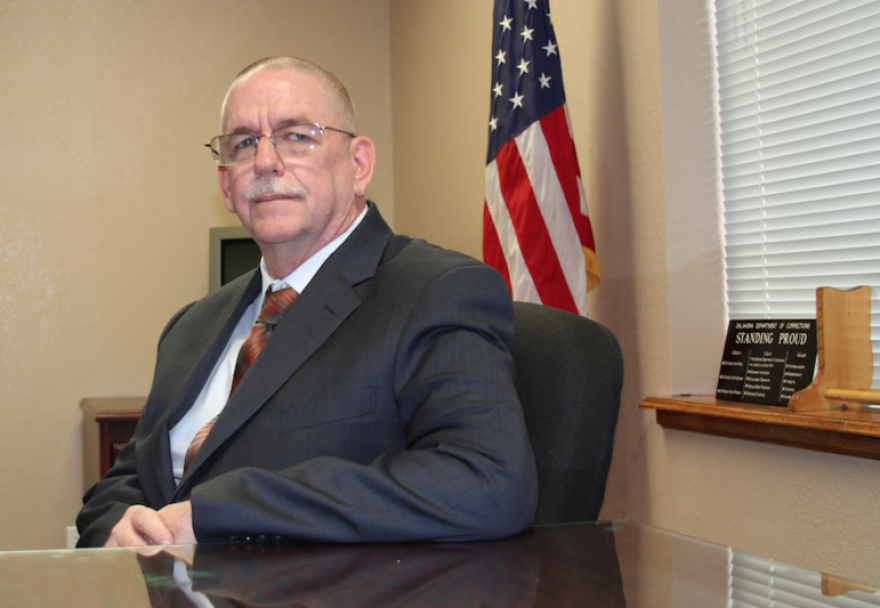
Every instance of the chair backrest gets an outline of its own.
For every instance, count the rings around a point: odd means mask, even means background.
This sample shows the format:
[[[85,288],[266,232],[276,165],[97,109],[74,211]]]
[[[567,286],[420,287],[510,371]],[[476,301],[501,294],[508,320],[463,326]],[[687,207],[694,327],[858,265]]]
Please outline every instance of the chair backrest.
[[[610,465],[623,380],[623,358],[618,341],[608,329],[595,321],[557,309],[523,302],[514,302],[515,332],[513,355],[516,368],[516,388],[521,401],[538,471],[539,497],[535,524],[597,520],[604,498],[606,481]]]

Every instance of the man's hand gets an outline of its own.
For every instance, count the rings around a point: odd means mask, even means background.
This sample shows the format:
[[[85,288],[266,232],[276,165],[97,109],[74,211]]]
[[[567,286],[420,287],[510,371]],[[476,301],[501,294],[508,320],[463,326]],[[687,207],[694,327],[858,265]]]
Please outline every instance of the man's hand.
[[[173,534],[173,544],[194,544],[198,542],[194,534],[192,519],[192,507],[190,501],[170,504],[160,510],[158,514],[167,528]]]
[[[197,543],[192,526],[191,502],[182,502],[168,505],[159,511],[140,505],[135,505],[128,508],[123,517],[112,530],[105,547],[138,546]]]

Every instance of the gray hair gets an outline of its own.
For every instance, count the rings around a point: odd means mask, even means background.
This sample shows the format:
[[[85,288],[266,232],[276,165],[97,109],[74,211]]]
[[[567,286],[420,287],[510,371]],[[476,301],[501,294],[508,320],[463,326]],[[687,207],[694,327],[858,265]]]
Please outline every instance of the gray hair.
[[[244,68],[235,78],[228,89],[221,106],[220,123],[221,132],[225,132],[226,112],[227,103],[232,91],[238,83],[255,73],[262,70],[271,69],[279,71],[288,71],[315,76],[324,83],[332,99],[340,111],[345,124],[339,125],[331,125],[350,131],[354,134],[358,134],[358,121],[355,106],[346,88],[336,76],[313,62],[300,58],[279,56],[261,59]]]

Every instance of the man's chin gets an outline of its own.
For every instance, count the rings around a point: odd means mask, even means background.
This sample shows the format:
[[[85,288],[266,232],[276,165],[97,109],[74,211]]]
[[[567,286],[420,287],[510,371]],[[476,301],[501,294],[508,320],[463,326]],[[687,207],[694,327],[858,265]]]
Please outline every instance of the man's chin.
[[[261,221],[253,223],[248,231],[254,239],[259,245],[274,246],[283,245],[297,240],[304,233],[304,227],[301,223],[291,222],[289,219],[285,221]]]

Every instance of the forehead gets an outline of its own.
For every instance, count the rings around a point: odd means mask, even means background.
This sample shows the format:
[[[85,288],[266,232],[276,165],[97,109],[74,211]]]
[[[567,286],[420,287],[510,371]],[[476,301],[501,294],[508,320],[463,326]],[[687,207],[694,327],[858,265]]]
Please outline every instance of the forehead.
[[[285,122],[297,120],[327,124],[331,121],[332,111],[328,99],[326,84],[318,77],[310,74],[286,70],[265,69],[250,75],[236,84],[231,91],[226,106],[225,131],[240,129],[272,129]]]

